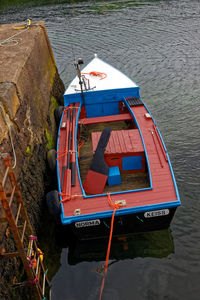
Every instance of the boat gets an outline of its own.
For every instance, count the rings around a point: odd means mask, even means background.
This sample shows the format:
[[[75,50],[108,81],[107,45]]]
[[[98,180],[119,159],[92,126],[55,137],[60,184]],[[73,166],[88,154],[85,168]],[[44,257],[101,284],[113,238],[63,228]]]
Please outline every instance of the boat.
[[[47,199],[51,206],[50,210],[59,215],[62,224],[67,227],[80,239],[89,239],[109,236],[111,228],[111,220],[115,211],[114,218],[113,235],[123,235],[165,229],[169,227],[177,207],[181,204],[178,190],[169,155],[155,120],[140,96],[140,87],[123,73],[101,59],[96,55],[81,71],[82,59],[74,62],[78,74],[72,81],[64,94],[64,106],[57,109],[57,118],[59,122],[56,157],[56,167],[58,187],[58,191],[51,192]]]

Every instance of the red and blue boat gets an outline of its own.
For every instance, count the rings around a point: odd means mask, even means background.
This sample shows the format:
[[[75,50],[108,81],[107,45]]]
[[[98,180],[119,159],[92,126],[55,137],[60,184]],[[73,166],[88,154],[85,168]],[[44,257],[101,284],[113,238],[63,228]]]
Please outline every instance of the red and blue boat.
[[[60,119],[57,143],[57,173],[58,185],[57,200],[60,206],[59,212],[62,224],[68,226],[81,239],[104,237],[110,235],[111,219],[115,210],[113,233],[115,235],[144,232],[168,228],[180,201],[178,190],[168,153],[156,123],[147,107],[140,97],[140,88],[134,82],[121,72],[98,58],[96,54],[91,62],[80,71],[81,60],[75,63],[77,75],[66,90],[64,96],[64,105]]]

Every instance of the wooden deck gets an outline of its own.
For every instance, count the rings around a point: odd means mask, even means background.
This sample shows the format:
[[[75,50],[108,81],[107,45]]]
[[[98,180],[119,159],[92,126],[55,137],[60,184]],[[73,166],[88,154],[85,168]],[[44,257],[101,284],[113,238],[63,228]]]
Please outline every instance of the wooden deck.
[[[133,127],[132,123],[122,121],[118,122],[114,122],[95,124],[85,125],[81,129],[81,134],[84,144],[80,149],[79,164],[81,178],[83,183],[85,179],[91,163],[93,156],[93,151],[92,144],[91,133],[101,131],[107,127],[112,128],[112,130],[127,130]],[[107,184],[103,192],[108,193],[117,192],[131,190],[140,189],[144,188],[149,187],[149,178],[148,173],[141,173],[139,174],[121,174],[122,183],[119,185],[109,186]]]
[[[111,186],[106,186],[104,195],[84,198],[79,181],[78,173],[76,168],[76,185],[70,187],[68,194],[72,195],[72,200],[63,202],[63,217],[65,221],[69,217],[73,217],[75,212],[77,209],[81,211],[81,216],[89,214],[95,214],[113,210],[108,202],[107,192],[125,191],[144,188],[139,192],[118,193],[112,195],[112,201],[126,200],[126,209],[137,209],[144,206],[151,207],[162,204],[163,205],[178,202],[175,188],[165,149],[163,147],[162,142],[152,119],[145,117],[147,111],[144,106],[140,106],[131,108],[136,119],[143,137],[150,169],[152,186],[149,190],[145,188],[150,187],[148,174],[140,174],[122,175],[122,184],[110,187]],[[92,153],[91,132],[102,131],[103,128],[108,127],[112,128],[112,130],[129,129],[135,128],[132,121],[122,121],[120,122],[113,122],[97,124],[80,124],[80,133],[78,136],[78,141],[84,141],[84,145],[80,150],[79,163],[81,179],[83,183],[92,159]],[[61,133],[60,144],[61,154],[64,148],[65,140],[64,128]],[[60,159],[59,173],[62,174],[62,159]],[[66,116],[65,115],[62,122],[66,122]]]

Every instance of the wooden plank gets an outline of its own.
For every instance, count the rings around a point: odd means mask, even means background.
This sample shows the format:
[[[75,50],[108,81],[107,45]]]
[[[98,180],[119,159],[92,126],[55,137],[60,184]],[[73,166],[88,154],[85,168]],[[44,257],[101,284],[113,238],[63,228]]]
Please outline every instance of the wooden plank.
[[[112,130],[110,138],[108,144],[105,151],[105,155],[114,154],[122,154],[138,152],[144,152],[142,141],[140,137],[139,130],[137,129],[129,129],[125,130]],[[93,152],[95,152],[99,139],[101,135],[101,132],[92,132],[92,140]]]
[[[91,118],[87,118],[81,119],[79,120],[79,124],[83,124],[85,125],[101,123],[108,122],[114,122],[128,120],[132,120],[132,118],[130,114],[129,113],[125,113],[125,114],[114,115],[108,116],[99,117]]]

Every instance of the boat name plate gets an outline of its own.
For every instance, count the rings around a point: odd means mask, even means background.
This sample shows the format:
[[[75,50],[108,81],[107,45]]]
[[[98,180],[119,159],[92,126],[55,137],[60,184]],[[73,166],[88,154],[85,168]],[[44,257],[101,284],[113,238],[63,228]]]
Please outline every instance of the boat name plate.
[[[76,228],[87,227],[96,226],[100,225],[101,222],[100,219],[94,219],[96,220],[91,220],[79,222],[76,222],[75,225]]]
[[[144,217],[147,218],[157,217],[164,216],[169,214],[169,209],[164,209],[160,210],[146,212],[144,213]]]

